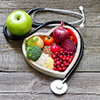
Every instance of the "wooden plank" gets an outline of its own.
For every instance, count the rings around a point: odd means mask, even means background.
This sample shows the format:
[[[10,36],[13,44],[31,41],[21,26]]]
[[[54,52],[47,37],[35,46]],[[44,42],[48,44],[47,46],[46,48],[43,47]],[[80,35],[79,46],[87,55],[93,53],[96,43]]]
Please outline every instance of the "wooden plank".
[[[72,22],[80,19],[71,16],[58,14],[57,13],[47,12],[43,12],[41,13],[37,13],[35,17],[37,17],[35,19],[39,22],[44,22],[54,20],[59,20],[68,22]],[[85,13],[86,15],[85,14],[86,19],[85,24],[85,28],[86,26],[91,27],[100,27],[100,13]],[[5,24],[7,17],[12,11],[11,12],[7,13],[9,12],[5,13],[1,13],[0,16],[0,25],[4,26],[3,25]],[[78,25],[77,26],[78,28]]]
[[[60,96],[55,95],[51,94],[38,94],[40,95],[35,95],[34,99],[35,97],[35,100],[41,100],[39,99],[44,100],[100,100],[100,95],[91,94],[93,95],[87,94],[68,94]]]
[[[77,27],[77,31],[78,29],[81,34],[83,38],[85,46],[85,48],[91,48],[91,47],[95,49],[95,48],[99,48],[100,44],[100,35],[99,31],[100,33],[100,28],[95,28],[97,27],[92,28],[89,28],[85,27],[85,28],[81,30],[78,28]],[[22,45],[23,40],[15,41],[10,41],[6,39],[3,33],[3,29],[2,28],[4,27],[0,27],[0,34],[1,32],[0,37],[1,37],[0,42],[0,49],[5,49],[3,48],[8,49],[10,48],[11,50],[11,46],[13,48],[21,48],[21,43]],[[48,32],[48,29],[44,28],[45,29],[42,29],[38,32]]]
[[[38,94],[24,93],[12,93],[8,94],[0,94],[0,99],[3,100],[68,100],[66,99],[73,100],[100,100],[100,95],[92,94],[68,94],[60,96],[59,96],[52,94]]]
[[[100,28],[95,28],[97,27],[93,28],[95,27],[91,28],[84,28],[84,29],[82,33],[83,38],[85,46],[87,47],[85,48],[89,48],[94,47],[94,49],[95,49],[94,45],[95,46],[99,48],[100,48]]]
[[[2,8],[3,9],[9,9],[18,8],[16,9],[20,8],[24,8],[24,9],[28,8],[39,7],[45,7],[54,8],[58,8],[62,9],[60,8],[65,9],[76,9],[80,6],[84,6],[86,12],[95,12],[93,11],[98,12],[99,12],[100,4],[99,6],[100,2],[99,0],[94,1],[94,0],[89,1],[85,0],[83,1],[77,2],[77,0],[70,0],[70,2],[67,0],[68,1],[64,0],[54,0],[56,1],[52,0],[40,0],[42,1],[38,0],[35,1],[31,0],[19,0],[21,1],[17,0],[2,0],[4,1],[0,0],[0,5]],[[23,3],[24,2],[26,3]]]
[[[7,16],[13,11],[16,10],[20,9],[21,10],[28,11],[30,9],[38,6],[39,8],[39,6],[42,7],[49,7],[53,8],[66,9],[77,11],[79,12],[78,10],[78,6],[81,6],[78,4],[83,4],[85,9],[84,9],[86,16],[86,22],[85,26],[100,26],[100,10],[99,12],[100,5],[99,7],[100,2],[99,0],[95,1],[91,0],[90,2],[88,1],[89,2],[85,1],[81,1],[78,3],[76,3],[74,2],[77,2],[77,0],[70,2],[69,2],[65,0],[60,1],[54,0],[56,1],[50,0],[51,1],[44,0],[40,1],[36,0],[37,1],[29,0],[27,3],[27,1],[25,2],[25,1],[21,0],[22,1],[18,1],[14,0],[16,1],[8,0],[10,1],[0,1],[0,8],[1,6],[0,13],[1,11],[0,16],[0,23],[1,21],[0,25],[4,25],[4,24],[6,21]],[[72,17],[72,19],[70,16],[66,16],[58,14],[52,13],[51,14],[49,13],[48,12],[46,16],[43,16],[46,14],[42,13],[44,14],[40,14],[41,18],[38,16],[37,15],[37,20],[44,21],[52,19],[53,20],[63,20],[68,22],[69,21],[77,20],[77,19]],[[64,3],[68,4],[67,6],[63,6],[63,3],[66,4]],[[76,4],[74,5],[71,3],[74,3]],[[53,4],[57,3],[56,4],[56,5]],[[39,20],[42,19],[44,20]],[[22,6],[22,2],[23,4]],[[24,2],[26,3],[24,3],[23,2]]]
[[[32,71],[34,70],[25,60],[22,53],[21,48],[22,40],[18,41],[10,41],[6,40],[3,34],[1,34],[0,35],[1,39],[0,40],[0,68],[1,71]],[[75,70],[78,71],[100,71],[100,60],[99,62],[100,56],[100,33],[99,35],[100,28],[85,28],[85,29],[80,31],[83,37],[84,43],[84,52],[83,57],[77,69]],[[2,33],[2,27],[0,27],[0,32]],[[46,29],[41,30],[44,31],[46,31]]]
[[[22,94],[20,93],[9,93],[5,94],[0,94],[0,100],[34,100],[34,96],[30,95],[32,94],[27,93],[23,94],[25,93]]]
[[[76,71],[100,71],[99,69],[100,69],[100,52],[99,52],[100,51],[100,48],[98,49],[98,51],[95,50],[90,50],[95,48],[91,48],[87,50],[84,50],[84,53],[80,63],[79,63],[78,67],[76,68]],[[96,49],[96,48],[95,49]]]
[[[19,49],[15,49],[15,51],[13,50],[0,50],[0,60],[1,58],[0,63],[0,70],[3,71],[34,71],[34,69],[28,64],[24,58],[23,54],[22,56],[22,51]],[[99,67],[100,63],[100,52],[99,54],[100,48],[99,49],[97,48],[99,50],[91,50],[91,48],[87,50],[84,50],[84,53],[81,61],[77,69],[75,70],[78,71],[100,71],[100,65]]]
[[[0,75],[0,94],[3,93],[3,94],[8,93],[29,93],[38,95],[39,94],[50,94],[52,93],[49,86],[50,86],[50,83],[54,80],[56,79],[54,78],[43,75],[40,73],[34,73],[36,72],[28,73],[7,73],[1,72]],[[69,88],[66,94],[81,95],[99,95],[100,98],[100,73],[87,73],[83,72],[85,73],[74,73],[67,82],[69,86]]]
[[[41,74],[35,72],[29,73],[21,73],[23,72],[17,73],[7,73],[1,72],[0,75],[0,93],[6,92],[7,93],[14,92],[18,92],[22,93],[20,92],[25,93],[33,91],[30,89],[35,86],[34,85],[38,83],[39,82],[41,82],[42,76],[43,75],[39,75]]]
[[[87,0],[77,2],[77,0],[70,0],[70,2],[67,0],[19,0],[0,0],[0,100],[60,100],[68,100],[66,99],[73,100],[100,100],[100,48],[100,0]],[[50,77],[41,73],[38,72],[29,65],[25,60],[22,53],[21,48],[22,40],[18,41],[10,41],[5,38],[2,31],[4,23],[5,23],[7,17],[11,12],[19,9],[22,10],[27,11],[32,8],[39,7],[57,8],[62,9],[67,9],[75,11],[79,11],[78,8],[80,5],[84,6],[84,9],[86,16],[85,28],[82,30],[80,30],[77,25],[76,27],[80,32],[81,33],[84,40],[84,52],[83,57],[79,65],[76,70],[72,75],[67,81],[67,82],[69,86],[68,92],[61,96],[53,95],[49,87],[51,82],[57,78]],[[39,17],[37,14],[36,19],[40,21],[44,21],[52,19],[52,20],[56,20],[57,18],[61,20],[70,21],[77,20],[77,18],[72,18],[69,16],[60,15],[52,13],[44,13],[40,13]],[[39,31],[48,31],[48,29],[43,29]]]
[[[16,48],[17,51],[7,50],[0,50],[1,54],[0,52],[0,71],[34,71],[34,70],[25,60],[23,55],[22,54],[21,50],[17,50]]]
[[[67,80],[67,85],[68,83],[69,88],[67,92],[69,94],[82,94],[80,93],[85,94],[98,94],[99,96],[100,92],[100,81],[99,83],[100,79],[99,75],[100,75],[99,73],[87,73],[83,72],[85,73],[75,73],[70,77],[71,78]],[[46,77],[47,78],[43,81],[42,82],[42,83],[37,85],[32,89],[34,89],[33,93],[35,92],[38,93],[36,92],[41,93],[50,93],[52,92],[48,89],[51,82],[51,81],[55,80],[54,79]]]

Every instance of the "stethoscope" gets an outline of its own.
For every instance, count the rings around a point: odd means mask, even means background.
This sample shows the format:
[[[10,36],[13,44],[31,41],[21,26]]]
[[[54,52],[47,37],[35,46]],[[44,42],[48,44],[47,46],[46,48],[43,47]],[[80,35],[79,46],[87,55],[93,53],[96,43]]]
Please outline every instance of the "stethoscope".
[[[55,26],[60,25],[61,21],[51,21],[43,23],[41,23],[35,20],[35,14],[38,12],[43,11],[47,11],[59,13],[73,16],[80,18],[80,20],[72,22],[64,22],[65,25],[68,25],[75,29],[78,33],[80,37],[81,43],[81,48],[79,56],[76,62],[72,68],[69,72],[65,77],[63,80],[57,80],[53,81],[50,85],[51,91],[56,94],[63,94],[68,90],[68,86],[66,82],[65,84],[65,82],[77,66],[79,63],[82,57],[84,46],[83,40],[82,37],[75,27],[71,26],[73,25],[80,24],[79,27],[82,28],[84,27],[85,17],[83,10],[83,7],[81,6],[80,5],[79,10],[82,12],[80,13],[67,10],[56,9],[46,8],[42,8],[40,7],[29,10],[27,13],[30,15],[32,14],[32,18],[33,22],[32,23],[32,27],[36,27],[34,31],[33,29],[33,31],[26,34],[22,36],[15,36],[9,35],[9,32],[8,32],[6,24],[4,24],[3,31],[4,34],[8,39],[13,40],[18,40],[23,39],[31,35],[36,32],[40,29],[44,27],[51,27]]]

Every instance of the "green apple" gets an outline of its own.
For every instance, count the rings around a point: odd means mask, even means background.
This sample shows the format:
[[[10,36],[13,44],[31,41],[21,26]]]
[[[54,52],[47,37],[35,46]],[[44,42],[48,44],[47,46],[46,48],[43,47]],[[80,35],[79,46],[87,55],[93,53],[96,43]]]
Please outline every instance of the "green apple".
[[[29,32],[32,26],[32,20],[30,16],[29,17],[29,13],[28,15],[25,11],[18,10],[13,12],[7,17],[6,23],[7,27],[7,28],[11,34],[15,35],[16,36],[20,36],[24,35]]]

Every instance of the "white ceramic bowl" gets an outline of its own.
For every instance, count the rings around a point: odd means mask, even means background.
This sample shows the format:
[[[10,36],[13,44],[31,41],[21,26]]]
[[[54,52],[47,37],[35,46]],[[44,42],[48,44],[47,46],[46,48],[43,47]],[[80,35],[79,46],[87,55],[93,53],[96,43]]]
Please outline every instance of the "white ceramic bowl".
[[[41,66],[37,64],[33,61],[28,59],[26,56],[25,41],[24,39],[22,46],[22,51],[25,58],[28,63],[34,68],[42,73],[46,74],[47,75],[59,78],[64,78],[72,68],[76,62],[79,56],[81,47],[81,42],[80,37],[77,31],[72,27],[68,25],[67,25],[65,26],[64,27],[64,28],[68,28],[72,30],[75,34],[75,35],[77,38],[77,46],[76,51],[74,57],[74,58],[68,67],[64,72],[61,72],[49,69],[43,66]],[[52,28],[49,32],[45,33],[42,33],[38,32],[40,33],[35,33],[32,35],[26,38],[27,41],[31,36],[36,35],[41,35],[39,34],[44,35],[49,35],[53,32],[55,28],[58,28],[56,27]]]

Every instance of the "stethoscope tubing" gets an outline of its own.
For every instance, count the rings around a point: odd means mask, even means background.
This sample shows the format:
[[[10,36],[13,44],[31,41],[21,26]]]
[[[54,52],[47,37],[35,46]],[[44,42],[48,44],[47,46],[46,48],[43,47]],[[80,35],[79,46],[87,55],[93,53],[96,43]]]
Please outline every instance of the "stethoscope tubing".
[[[72,26],[78,33],[80,37],[81,43],[81,48],[79,56],[76,62],[72,68],[69,72],[65,77],[63,81],[64,83],[68,78],[78,65],[83,55],[84,49],[84,44],[83,39],[80,33]]]
[[[12,40],[18,40],[23,39],[31,35],[36,32],[40,29],[47,26],[47,25],[54,24],[59,24],[62,22],[60,21],[51,21],[43,23],[39,24],[36,24],[32,23],[32,27],[36,27],[33,31],[26,34],[22,36],[12,36],[8,35],[7,27],[5,23],[4,25],[3,30],[4,35],[9,39]],[[69,24],[65,22],[63,23],[66,25],[68,25],[74,28],[78,33],[80,37],[81,41],[81,48],[79,56],[75,64],[69,72],[65,77],[66,80],[71,74],[77,66],[79,63],[82,57],[84,49],[84,45],[82,37],[80,33],[78,32],[76,28]],[[31,13],[37,10],[42,10],[46,9],[44,8],[38,7],[40,8],[35,8],[28,11],[27,13],[30,15],[33,14]]]

